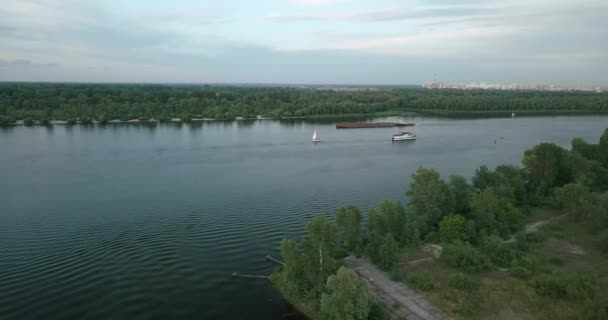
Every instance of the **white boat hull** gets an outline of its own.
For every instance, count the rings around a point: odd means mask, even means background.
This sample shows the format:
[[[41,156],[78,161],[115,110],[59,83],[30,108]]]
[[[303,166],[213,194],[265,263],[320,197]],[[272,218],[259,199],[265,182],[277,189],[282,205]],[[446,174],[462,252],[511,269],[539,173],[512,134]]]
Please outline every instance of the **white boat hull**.
[[[315,142],[320,142],[320,139],[316,138],[317,139],[312,139],[312,142],[317,143]]]
[[[392,141],[400,141],[415,140],[416,138],[415,134],[414,136],[400,136],[394,137],[393,136]]]

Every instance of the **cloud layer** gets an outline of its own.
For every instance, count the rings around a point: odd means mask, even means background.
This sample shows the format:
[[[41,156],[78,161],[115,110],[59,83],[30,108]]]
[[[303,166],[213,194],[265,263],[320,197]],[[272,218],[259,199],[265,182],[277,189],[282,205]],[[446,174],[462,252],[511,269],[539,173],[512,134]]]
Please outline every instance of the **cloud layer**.
[[[242,0],[210,1],[203,2],[182,0],[170,4],[151,1],[6,0],[0,8],[0,81],[39,81],[195,82],[356,83],[414,84],[429,81],[435,72],[445,81],[543,82],[570,84],[607,84],[608,64],[608,2],[594,0],[582,0],[575,3],[567,0],[509,1],[428,1],[286,0],[255,3]]]

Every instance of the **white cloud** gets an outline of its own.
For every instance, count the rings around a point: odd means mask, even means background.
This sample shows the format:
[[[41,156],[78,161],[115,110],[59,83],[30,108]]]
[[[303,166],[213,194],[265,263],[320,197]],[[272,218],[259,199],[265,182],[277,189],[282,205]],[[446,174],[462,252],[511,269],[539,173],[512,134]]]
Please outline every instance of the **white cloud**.
[[[436,58],[459,59],[467,58],[486,53],[482,51],[473,52],[471,48],[484,41],[495,41],[522,32],[521,28],[515,27],[489,27],[487,28],[470,28],[458,30],[446,30],[420,33],[409,35],[379,36],[366,36],[354,39],[350,37],[346,39],[334,38],[325,38],[324,43],[315,45],[311,43],[295,43],[279,46],[275,50],[287,52],[328,51],[340,51],[353,53],[423,58]]]

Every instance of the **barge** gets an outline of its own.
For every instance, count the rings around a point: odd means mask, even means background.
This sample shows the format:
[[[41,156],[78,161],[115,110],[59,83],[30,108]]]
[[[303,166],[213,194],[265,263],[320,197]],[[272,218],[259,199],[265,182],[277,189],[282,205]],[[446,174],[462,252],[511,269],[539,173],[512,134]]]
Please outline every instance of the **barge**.
[[[362,122],[358,123],[336,123],[336,129],[344,129],[367,128],[379,128],[396,127],[401,127],[412,126],[416,125],[412,123],[398,122]]]

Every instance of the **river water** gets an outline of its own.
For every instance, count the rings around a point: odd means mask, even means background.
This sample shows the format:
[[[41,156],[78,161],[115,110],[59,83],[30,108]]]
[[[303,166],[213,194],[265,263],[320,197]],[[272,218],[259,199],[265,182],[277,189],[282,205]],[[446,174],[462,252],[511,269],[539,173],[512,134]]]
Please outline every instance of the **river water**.
[[[138,125],[18,127],[0,129],[0,319],[279,319],[292,311],[266,281],[258,279],[238,279],[231,276],[233,272],[258,275],[270,273],[275,266],[265,261],[266,254],[277,255],[279,240],[301,235],[305,224],[311,217],[324,213],[333,214],[338,206],[355,204],[367,211],[385,198],[403,200],[410,176],[418,166],[436,167],[442,174],[472,175],[476,167],[485,164],[491,167],[504,163],[520,164],[524,149],[543,141],[551,141],[567,146],[573,137],[581,137],[595,143],[608,123],[607,116],[545,117],[526,117],[468,120],[413,116],[375,119],[379,121],[415,121],[416,141],[393,143],[389,140],[396,128],[336,130],[334,122],[288,121],[209,122],[187,125],[166,124],[154,126]],[[322,141],[318,144],[311,144],[312,131],[316,129]]]

